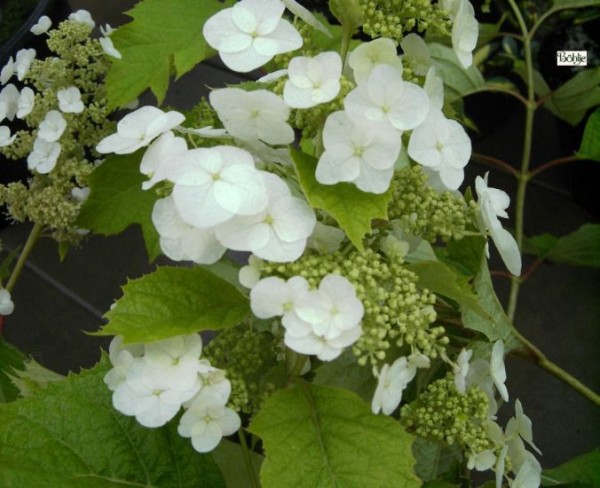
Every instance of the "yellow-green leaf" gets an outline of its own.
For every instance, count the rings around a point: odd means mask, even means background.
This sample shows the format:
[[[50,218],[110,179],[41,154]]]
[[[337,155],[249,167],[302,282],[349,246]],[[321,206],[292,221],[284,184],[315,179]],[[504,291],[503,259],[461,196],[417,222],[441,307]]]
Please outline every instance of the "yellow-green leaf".
[[[372,414],[369,406],[356,394],[346,390],[313,385],[302,382],[292,388],[278,392],[267,399],[262,408],[251,423],[250,431],[263,440],[266,456],[261,471],[262,488],[301,487],[340,488],[388,488],[396,485],[405,488],[416,488],[421,486],[421,482],[414,473],[413,468],[415,461],[411,449],[414,438],[395,420],[388,416]]]
[[[371,231],[371,220],[376,219],[387,219],[387,207],[392,195],[390,191],[383,194],[373,194],[360,191],[355,185],[348,183],[339,183],[335,185],[323,185],[317,182],[315,175],[317,163],[316,158],[296,150],[292,149],[291,153],[299,178],[301,186],[307,199],[312,206],[327,211],[338,223],[346,233],[353,244],[360,250],[364,251],[363,237]]]

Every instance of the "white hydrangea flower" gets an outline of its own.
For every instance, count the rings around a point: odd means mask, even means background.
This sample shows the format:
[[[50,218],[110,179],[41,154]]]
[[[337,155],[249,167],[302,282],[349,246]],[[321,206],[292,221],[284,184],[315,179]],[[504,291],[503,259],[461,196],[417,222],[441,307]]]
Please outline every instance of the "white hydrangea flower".
[[[22,81],[29,70],[31,64],[36,57],[36,53],[35,49],[22,49],[16,53],[14,69],[17,75],[17,80]]]
[[[518,398],[515,402],[515,416],[510,419],[509,420],[506,427],[506,437],[509,439],[519,436],[533,448],[537,453],[541,455],[539,448],[533,443],[532,423],[529,417],[524,414],[522,404]]]
[[[218,226],[215,230],[216,238],[224,245],[231,249],[241,251],[249,251],[261,258],[275,262],[289,262],[298,259],[305,249],[308,236],[312,233],[316,220],[314,210],[303,200],[292,196],[287,184],[278,176],[272,173],[261,172],[265,185],[268,198],[268,203],[265,209],[253,215],[238,215]]]
[[[349,93],[344,100],[345,109],[351,117],[359,117],[363,116],[372,121],[383,121],[387,122],[400,131],[410,130],[420,125],[424,120],[427,114],[429,106],[428,97],[422,88],[412,83],[403,80],[401,73],[389,65],[383,64],[374,67],[365,82],[361,84]]]
[[[500,339],[494,343],[490,363],[490,374],[500,394],[504,401],[508,401],[509,398],[507,389],[505,385],[506,377],[506,372],[504,362],[504,342]]]
[[[464,178],[464,168],[469,161],[471,154],[471,141],[461,124],[453,120],[447,119],[440,110],[430,110],[423,123],[413,130],[410,139],[407,150],[410,157],[421,165],[426,166],[438,173],[442,182],[448,190],[457,190]]]
[[[5,85],[15,73],[15,63],[12,55],[7,62],[0,71],[0,85]]]
[[[147,145],[159,135],[172,129],[181,123],[185,120],[185,116],[179,112],[171,111],[166,113],[156,107],[150,106],[144,106],[127,115],[120,120],[117,125],[117,133],[108,136],[98,143],[96,149],[99,153],[129,154],[134,152],[138,149]]]
[[[69,15],[68,20],[82,23],[87,24],[92,30],[95,26],[95,23],[89,11],[81,9]]]
[[[298,299],[309,291],[309,284],[305,278],[299,276],[295,276],[286,281],[278,277],[269,277],[259,280],[252,288],[250,294],[250,305],[253,313],[257,318],[266,319],[283,315],[293,310]]]
[[[44,119],[39,126],[38,137],[49,142],[55,142],[60,138],[66,128],[67,124],[61,112],[54,110],[50,110],[46,115]]]
[[[17,104],[17,109],[16,118],[22,119],[31,113],[34,105],[35,99],[35,94],[33,90],[29,87],[24,87],[21,91]]]
[[[296,315],[302,320],[311,324],[314,332],[327,340],[334,339],[344,332],[359,326],[364,314],[364,308],[362,302],[357,298],[355,288],[345,277],[335,274],[330,274],[322,279],[317,290],[309,291],[298,298],[293,309]],[[288,330],[289,325],[285,325]]]
[[[506,445],[508,448],[507,454],[511,461],[511,471],[516,474],[521,470],[524,465],[529,465],[532,467],[541,471],[541,466],[533,454],[526,449],[523,441],[520,436],[514,436],[514,437],[506,439]]]
[[[46,174],[53,170],[55,166],[61,151],[61,145],[57,142],[49,142],[39,137],[37,137],[34,143],[32,152],[29,155],[27,159],[28,167],[30,170],[34,170],[41,174]]]
[[[159,241],[162,252],[171,259],[177,261],[188,260],[200,264],[212,264],[219,260],[227,249],[216,240],[213,229],[198,229],[184,222],[179,215],[172,197],[156,200],[152,214],[152,221],[160,237]]]
[[[0,93],[0,122],[6,119],[13,121],[17,113],[18,109],[18,104],[20,95],[19,91],[14,84],[11,83],[5,86]]]
[[[62,112],[67,113],[82,113],[85,107],[81,99],[81,94],[78,88],[74,86],[72,86],[65,89],[59,90],[57,93],[57,98],[59,103],[59,107]]]
[[[328,254],[333,253],[339,249],[346,236],[344,232],[339,228],[323,224],[317,221],[313,232],[309,237],[307,241],[307,247],[315,250],[322,254]]]
[[[288,65],[288,74],[289,78],[284,85],[283,98],[288,106],[294,108],[308,108],[334,100],[341,88],[340,79],[342,72],[342,61],[340,55],[336,52],[323,52],[312,58],[302,56],[293,58]]]
[[[108,37],[99,37],[99,42],[105,54],[109,56],[113,57],[117,59],[122,59],[122,55],[115,47],[112,40]]]
[[[453,369],[455,381],[455,385],[458,391],[462,394],[464,394],[466,390],[466,378],[469,371],[469,362],[473,354],[473,350],[462,349],[458,357],[456,365],[453,366]]]
[[[6,126],[0,126],[0,147],[4,147],[9,145],[13,143],[16,138],[16,134],[11,135],[10,128]]]
[[[522,465],[518,471],[514,480],[510,484],[510,488],[538,488],[541,484],[541,466],[537,463],[528,458]]]
[[[471,66],[473,61],[472,53],[477,44],[479,26],[474,14],[474,8],[468,0],[462,0],[459,2],[455,2],[459,5],[458,10],[453,20],[452,33],[451,33],[453,49],[463,67],[467,68]]]
[[[10,292],[4,288],[0,288],[0,316],[6,316],[12,314],[14,310],[14,304],[11,298]]]
[[[332,339],[326,339],[322,335],[315,333],[310,324],[306,324],[306,328],[302,333],[298,333],[298,328],[293,332],[286,331],[284,338],[285,345],[291,349],[302,354],[311,355],[315,355],[322,361],[331,361],[339,357],[345,348],[350,346],[358,340],[362,333],[361,327],[357,326],[344,332]]]
[[[122,59],[121,53],[115,48],[110,36],[114,30],[111,28],[110,24],[106,24],[106,25],[100,28],[103,37],[100,38],[99,41],[104,52],[108,55],[117,59]]]
[[[424,85],[423,87],[429,99],[429,110],[442,110],[444,102],[444,87],[442,78],[438,75],[438,71],[435,66],[431,66],[428,70],[426,74]]]
[[[387,65],[393,68],[401,75],[403,71],[402,60],[398,57],[395,42],[388,38],[383,37],[364,43],[362,43],[349,54],[348,62],[353,71],[354,77],[357,84],[361,84],[366,81],[376,66],[383,64]]]
[[[269,144],[275,145],[291,143],[294,139],[294,131],[287,121],[291,111],[282,98],[266,90],[247,91],[237,88],[224,88],[211,91],[209,97],[210,103],[216,111],[226,130],[233,136],[245,141],[254,141],[259,139]]]
[[[522,266],[521,255],[517,244],[513,236],[503,228],[498,217],[508,218],[506,211],[510,202],[509,196],[504,192],[500,190],[488,187],[488,173],[487,172],[483,178],[477,177],[475,183],[476,193],[477,193],[481,219],[480,224],[481,230],[488,232],[497,248],[507,268],[514,276],[520,276]]]
[[[115,336],[109,346],[109,357],[112,364],[113,368],[107,372],[103,379],[108,388],[113,392],[125,381],[128,371],[135,360],[140,358],[144,352],[144,348],[142,344],[123,345],[123,336]]]
[[[403,391],[416,375],[417,367],[409,364],[407,357],[399,357],[392,365],[384,364],[378,374],[378,383],[372,400],[371,407],[373,413],[377,415],[380,411],[389,416],[400,404],[402,399]]]
[[[302,38],[296,29],[286,20],[282,19],[285,6],[278,0],[242,0],[230,8],[224,9],[207,20],[203,28],[203,34],[208,44],[219,52],[220,57],[226,66],[235,71],[242,72],[247,72],[262,66],[271,60],[275,55],[299,49],[302,45]]]
[[[248,259],[248,264],[240,268],[238,279],[241,285],[249,289],[251,289],[259,282],[260,278],[260,268],[263,262],[263,260],[256,256],[250,255]]]
[[[285,329],[284,342],[288,347],[301,354],[314,355],[324,361],[331,361],[340,355],[344,348],[354,343],[362,333],[361,323],[365,308],[357,297],[353,285],[344,277],[333,274],[329,274],[321,280],[318,290],[301,293],[290,308],[283,315],[282,323]]]
[[[187,335],[181,335],[146,344],[145,348],[143,377],[147,382],[151,382],[159,388],[170,389],[181,393],[182,402],[189,400],[199,391],[202,385],[198,373],[202,348],[202,342],[199,334],[191,334]]]
[[[211,451],[217,446],[223,436],[227,436],[236,432],[241,426],[241,421],[236,412],[231,409],[226,407],[219,397],[208,392],[200,391],[181,418],[178,428],[178,432],[182,437],[191,438],[192,444],[195,450],[202,453]]]
[[[402,59],[408,61],[413,71],[418,75],[425,76],[433,63],[428,47],[422,37],[414,33],[410,33],[401,40],[400,45],[403,52],[403,56]]]
[[[339,182],[352,182],[361,190],[376,193],[384,193],[388,188],[393,175],[394,165],[400,153],[401,147],[401,139],[399,133],[386,123],[371,121],[359,116],[349,116],[345,111],[339,111],[328,116],[323,131],[323,142],[325,150],[318,162],[316,172],[316,180],[323,184],[335,184]]]
[[[37,23],[32,26],[30,30],[34,35],[40,35],[45,33],[49,30],[52,25],[51,19],[48,16],[44,15],[38,19]]]
[[[502,488],[506,462],[506,458],[508,451],[508,446],[505,444],[501,451],[497,457],[497,460],[494,468],[495,474],[495,480],[496,488]]]
[[[469,367],[465,381],[466,387],[476,386],[484,392],[488,399],[488,417],[494,417],[498,410],[498,404],[496,400],[494,386],[494,382],[490,374],[490,363],[482,358],[477,358],[469,364]]]
[[[219,398],[224,406],[227,402],[231,392],[231,382],[227,379],[225,371],[211,366],[208,360],[204,359],[200,360],[199,373],[199,377],[202,384],[201,389],[202,394],[209,394]]]
[[[170,174],[170,178],[175,184],[172,195],[181,218],[190,225],[200,228],[212,227],[227,221],[235,215],[251,215],[260,212],[266,208],[268,201],[264,179],[260,171],[255,168],[252,156],[244,150],[229,146],[217,146],[210,148],[199,148],[188,151],[181,158],[177,166]]]
[[[475,453],[471,452],[468,459],[467,468],[471,470],[486,471],[492,468],[496,463],[497,459],[492,450],[488,449]]]
[[[145,190],[153,187],[156,183],[169,178],[169,171],[174,167],[181,156],[188,150],[186,140],[177,136],[170,130],[160,135],[148,148],[144,153],[140,165],[140,172],[145,175],[150,177],[150,180],[142,183],[142,188]]]
[[[295,16],[301,19],[306,23],[312,27],[324,33],[327,37],[332,38],[331,34],[325,25],[315,17],[315,16],[311,11],[304,7],[295,0],[282,0],[286,8]]]
[[[159,387],[156,383],[154,378],[144,374],[145,366],[142,358],[131,363],[128,368],[125,380],[118,384],[112,396],[113,407],[125,415],[134,416],[139,423],[146,427],[159,427],[165,424],[175,416],[181,407],[185,397],[181,392],[165,387]]]
[[[71,190],[71,195],[74,200],[81,203],[86,201],[89,196],[91,191],[89,187],[84,187],[82,188],[76,187]]]

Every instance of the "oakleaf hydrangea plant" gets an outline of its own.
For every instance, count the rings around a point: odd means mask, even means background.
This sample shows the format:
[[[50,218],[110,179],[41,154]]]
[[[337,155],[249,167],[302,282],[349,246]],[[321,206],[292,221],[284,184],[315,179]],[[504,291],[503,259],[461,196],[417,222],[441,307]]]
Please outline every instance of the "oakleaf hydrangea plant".
[[[512,326],[493,293],[488,266],[489,254],[497,252],[514,279],[522,275],[521,231],[511,234],[510,198],[486,172],[469,181],[464,171],[474,154],[453,82],[458,72],[474,76],[479,26],[470,0],[329,0],[328,18],[293,0],[180,1],[143,0],[133,11],[131,29],[103,27],[101,40],[89,37],[95,24],[89,12],[79,11],[53,29],[51,19],[41,18],[32,31],[47,38],[52,55],[41,61],[32,50],[22,50],[1,71],[0,152],[14,160],[26,159],[32,178],[0,187],[0,199],[14,220],[34,222],[34,238],[45,231],[62,243],[76,244],[95,226],[94,212],[130,214],[128,208],[104,209],[95,203],[117,183],[147,217],[143,235],[175,264],[129,282],[106,315],[108,322],[97,334],[113,336],[108,353],[93,371],[98,395],[123,428],[122,437],[162,431],[175,458],[183,451],[188,461],[203,464],[195,474],[179,473],[180,486],[195,486],[215,473],[224,487],[212,456],[230,486],[242,486],[227,475],[235,463],[243,466],[243,486],[407,486],[465,481],[471,471],[489,472],[491,486],[538,487],[543,478],[532,422],[506,384],[505,355],[518,348],[539,351]],[[140,39],[162,46],[160,53],[179,76],[212,51],[228,69],[249,78],[239,84],[215,87],[190,112],[148,104],[137,107],[116,73],[135,78]],[[187,52],[187,26],[182,28],[182,41],[161,39],[160,31],[187,24],[205,54]],[[0,291],[0,315],[13,314],[12,290],[18,271]],[[101,466],[96,473],[66,473],[136,483],[135,475],[118,480],[111,467]],[[447,467],[432,466],[424,451],[453,459]],[[505,402],[515,415],[504,423],[499,412]],[[149,83],[160,102],[165,94],[161,83]],[[169,461],[164,469],[169,476],[179,468]],[[164,486],[147,472],[147,485]],[[522,16],[514,0],[509,0],[516,16]],[[12,130],[15,120],[27,128]],[[582,392],[598,403],[596,393]]]

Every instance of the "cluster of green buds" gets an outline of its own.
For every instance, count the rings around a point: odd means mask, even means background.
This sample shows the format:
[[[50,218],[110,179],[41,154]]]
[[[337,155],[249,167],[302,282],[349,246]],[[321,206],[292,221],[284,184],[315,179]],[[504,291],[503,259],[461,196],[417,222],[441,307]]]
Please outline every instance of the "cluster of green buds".
[[[474,225],[476,212],[475,204],[467,204],[462,196],[448,191],[439,192],[428,184],[428,177],[419,164],[397,171],[391,185],[392,197],[388,209],[388,216],[390,220],[397,220],[404,231],[434,243],[440,237],[444,242],[453,239],[458,240],[463,238],[468,227]]]
[[[363,18],[363,31],[372,38],[387,37],[400,42],[406,33],[411,32],[416,29],[420,33],[430,29],[446,35],[451,29],[451,23],[448,18],[448,14],[439,8],[438,4],[432,4],[431,0],[359,0]]]
[[[443,442],[451,446],[456,443],[466,451],[476,453],[494,448],[494,443],[490,440],[486,426],[488,419],[488,396],[479,388],[473,385],[463,394],[456,388],[453,376],[449,375],[433,382],[419,395],[415,401],[402,407],[400,413],[400,422],[410,431],[421,437]]]
[[[203,354],[213,366],[226,371],[232,386],[232,390],[229,400],[229,406],[236,411],[251,414],[256,413],[265,399],[276,390],[275,380],[269,373],[277,366],[277,349],[278,339],[268,331],[260,331],[244,324],[222,330],[203,350]]]

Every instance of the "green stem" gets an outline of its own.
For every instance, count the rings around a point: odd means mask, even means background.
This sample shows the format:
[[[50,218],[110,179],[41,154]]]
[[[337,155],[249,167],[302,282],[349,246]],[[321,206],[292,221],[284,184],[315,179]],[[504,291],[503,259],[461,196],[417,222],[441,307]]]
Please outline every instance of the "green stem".
[[[525,346],[529,353],[526,357],[533,360],[536,364],[550,373],[568,385],[597,406],[600,406],[600,396],[576,378],[551,361],[531,342],[515,329],[513,331],[516,336]]]
[[[308,358],[304,355],[298,353],[290,349],[291,348],[286,348],[286,384],[289,384],[295,377],[299,376]]]
[[[342,28],[342,36],[340,52],[340,56],[342,60],[342,72],[345,67],[348,53],[351,39],[353,34],[352,30],[345,24]]]
[[[13,289],[19,277],[26,262],[43,230],[43,225],[35,223],[31,231],[22,251],[5,287],[8,292],[12,292]]]
[[[525,56],[527,91],[527,98],[523,148],[521,165],[518,177],[515,222],[515,239],[519,248],[522,250],[524,222],[524,214],[526,190],[529,179],[529,168],[531,156],[534,116],[537,104],[535,99],[533,65],[531,43],[531,38],[524,19],[515,0],[508,0],[517,20],[523,35],[523,48]],[[517,305],[519,291],[522,280],[518,277],[513,277],[511,281],[511,286],[507,311],[508,318],[513,321]]]
[[[256,477],[256,474],[253,467],[252,462],[250,455],[250,451],[247,444],[244,429],[240,428],[238,431],[238,435],[240,440],[244,462],[248,475],[249,480],[252,488],[260,488],[260,484]]]

